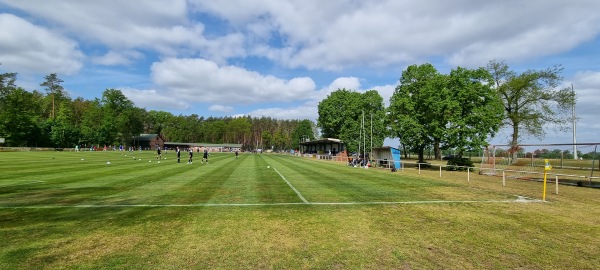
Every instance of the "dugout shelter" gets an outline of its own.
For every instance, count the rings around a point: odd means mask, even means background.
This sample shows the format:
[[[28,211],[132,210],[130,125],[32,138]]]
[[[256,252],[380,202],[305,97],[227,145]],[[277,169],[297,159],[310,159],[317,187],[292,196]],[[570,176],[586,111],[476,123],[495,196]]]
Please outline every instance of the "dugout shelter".
[[[401,169],[401,160],[400,149],[388,146],[384,146],[382,147],[372,148],[372,159],[377,165],[377,167],[390,168],[393,166],[397,169]]]
[[[331,156],[335,156],[345,151],[345,146],[343,142],[339,139],[331,138],[325,138],[321,139],[316,140],[303,142],[299,144],[300,148],[300,152],[303,154],[312,154],[323,155],[331,153]]]

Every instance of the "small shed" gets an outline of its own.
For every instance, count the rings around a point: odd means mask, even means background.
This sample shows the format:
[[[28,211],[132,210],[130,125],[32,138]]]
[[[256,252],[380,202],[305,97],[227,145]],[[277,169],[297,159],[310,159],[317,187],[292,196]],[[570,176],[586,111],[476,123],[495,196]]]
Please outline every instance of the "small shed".
[[[382,146],[384,147],[372,148],[372,160],[374,160],[378,167],[391,168],[393,164],[395,169],[401,169],[401,159],[400,150],[396,148],[388,146]]]
[[[140,147],[140,146],[145,149],[155,149],[159,146],[162,150],[163,149],[165,145],[164,146],[165,141],[163,137],[159,134],[140,134],[139,136],[134,138],[133,143],[136,148]]]

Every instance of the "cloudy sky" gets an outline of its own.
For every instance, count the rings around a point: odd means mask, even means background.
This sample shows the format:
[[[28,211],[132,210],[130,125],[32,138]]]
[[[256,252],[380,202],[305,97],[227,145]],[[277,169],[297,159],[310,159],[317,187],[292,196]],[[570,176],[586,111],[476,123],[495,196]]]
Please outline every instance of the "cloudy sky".
[[[44,90],[39,86],[45,75],[56,72],[72,97],[97,98],[108,88],[118,88],[139,107],[187,115],[196,114],[203,116],[263,115],[277,118],[317,120],[317,103],[339,87],[361,91],[377,89],[387,104],[403,70],[410,64],[432,63],[443,74],[458,66],[473,68],[484,66],[492,59],[505,61],[511,69],[520,72],[530,69],[544,69],[559,63],[564,67],[564,86],[574,85],[578,98],[578,142],[599,142],[600,131],[600,0],[532,0],[528,1],[514,0],[481,1],[477,0],[427,0],[419,1],[397,0],[366,1],[346,0],[266,0],[262,1],[222,0],[164,0],[115,0],[93,1],[0,0],[0,72],[18,72],[18,85],[30,90]],[[545,143],[570,143],[572,134],[548,129]],[[491,142],[507,143],[507,134],[501,134]],[[532,137],[523,142],[541,142]]]

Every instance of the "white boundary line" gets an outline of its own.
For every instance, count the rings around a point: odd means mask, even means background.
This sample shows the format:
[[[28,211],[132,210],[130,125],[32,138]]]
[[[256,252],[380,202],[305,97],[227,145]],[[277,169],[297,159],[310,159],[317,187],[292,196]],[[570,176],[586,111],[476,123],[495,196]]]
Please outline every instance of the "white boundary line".
[[[395,202],[317,202],[295,203],[232,203],[216,204],[212,203],[200,204],[133,204],[129,205],[125,204],[105,205],[49,205],[27,206],[0,206],[0,209],[44,209],[67,208],[146,208],[169,207],[185,207],[189,208],[200,207],[240,207],[263,206],[282,206],[305,205],[329,205],[333,206],[344,205],[397,205],[420,204],[452,204],[459,203],[463,204],[480,203],[539,203],[543,202],[542,200],[532,199],[519,196],[519,198],[512,200],[486,200],[482,201],[470,200],[440,201],[441,200],[429,201],[417,201]]]
[[[309,203],[301,194],[296,188],[292,186],[292,184],[277,170],[274,166],[273,168],[279,175],[288,185],[298,196],[305,204],[307,204]]]

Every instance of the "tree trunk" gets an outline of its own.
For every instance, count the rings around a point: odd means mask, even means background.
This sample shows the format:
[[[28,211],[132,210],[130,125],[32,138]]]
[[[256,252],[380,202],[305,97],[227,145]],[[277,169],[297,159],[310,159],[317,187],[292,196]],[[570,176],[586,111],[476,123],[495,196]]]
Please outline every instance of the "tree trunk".
[[[434,146],[434,150],[435,160],[441,160],[442,158],[441,156],[440,141],[439,139],[435,139]]]
[[[54,119],[55,117],[55,106],[54,93],[52,93],[52,113],[51,118]]]
[[[418,153],[418,162],[420,163],[424,163],[424,153],[425,145],[423,144],[419,146]]]
[[[510,163],[513,164],[517,163],[518,153],[518,132],[519,132],[518,128],[518,124],[514,124],[513,126],[513,130],[511,143],[511,147],[509,151],[509,153],[511,157]]]

